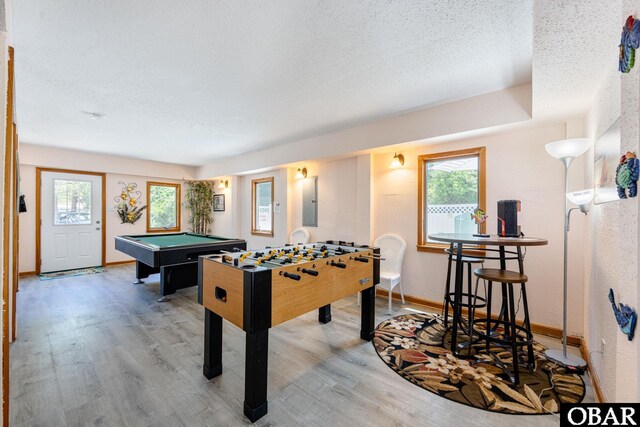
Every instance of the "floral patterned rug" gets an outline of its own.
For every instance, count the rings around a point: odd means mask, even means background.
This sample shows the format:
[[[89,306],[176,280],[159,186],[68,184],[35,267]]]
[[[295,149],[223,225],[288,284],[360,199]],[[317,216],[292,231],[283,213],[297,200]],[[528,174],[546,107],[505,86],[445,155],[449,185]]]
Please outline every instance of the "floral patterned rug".
[[[585,384],[579,375],[570,372],[543,357],[545,348],[534,342],[535,369],[532,373],[524,364],[520,366],[520,383],[517,388],[513,388],[507,374],[494,363],[494,356],[511,368],[511,352],[498,347],[491,347],[488,353],[483,342],[471,346],[464,358],[455,357],[450,350],[451,332],[444,327],[443,316],[415,313],[392,318],[381,323],[376,329],[373,344],[379,356],[392,369],[407,380],[427,390],[447,399],[485,410],[510,414],[539,414],[558,413],[560,403],[578,403],[584,398]]]

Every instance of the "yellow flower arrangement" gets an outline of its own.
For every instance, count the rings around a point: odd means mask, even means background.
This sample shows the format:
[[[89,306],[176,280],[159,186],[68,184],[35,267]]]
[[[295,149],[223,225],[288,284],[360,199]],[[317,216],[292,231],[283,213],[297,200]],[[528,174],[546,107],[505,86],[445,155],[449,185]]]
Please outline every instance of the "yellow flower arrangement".
[[[142,215],[143,210],[147,207],[146,205],[138,207],[138,202],[141,196],[141,192],[136,190],[138,184],[132,183],[126,185],[122,182],[119,183],[123,186],[120,196],[115,197],[116,204],[116,210],[123,224],[128,223],[134,224]]]

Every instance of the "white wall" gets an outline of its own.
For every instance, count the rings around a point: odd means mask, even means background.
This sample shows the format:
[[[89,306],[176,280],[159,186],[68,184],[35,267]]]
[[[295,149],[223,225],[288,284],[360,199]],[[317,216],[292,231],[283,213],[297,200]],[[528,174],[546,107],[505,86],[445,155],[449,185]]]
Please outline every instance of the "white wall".
[[[233,238],[240,236],[238,222],[239,218],[238,205],[238,177],[227,176],[220,178],[229,182],[229,188],[221,189],[217,187],[219,180],[216,180],[215,194],[224,194],[225,198],[225,211],[213,211],[212,235]]]
[[[335,240],[352,241],[362,244],[371,244],[371,168],[372,155],[367,154],[340,160],[323,162],[304,162],[309,178],[317,175],[318,195],[318,227],[304,227],[311,233],[311,241]],[[291,199],[291,230],[302,226],[302,180],[293,180],[290,185]]]
[[[19,256],[21,272],[35,272],[35,229],[36,223],[35,212],[36,196],[35,181],[36,167],[49,167],[106,173],[106,220],[106,263],[130,260],[133,258],[115,250],[114,237],[123,234],[146,234],[146,212],[136,224],[122,224],[115,210],[116,203],[113,198],[120,194],[122,189],[121,181],[126,184],[134,182],[142,193],[141,204],[147,204],[146,181],[181,183],[183,178],[192,180],[195,170],[189,167],[110,156],[98,155],[77,151],[47,148],[25,144],[20,146],[21,178],[21,191],[25,196],[29,211],[20,215],[20,252]],[[187,231],[188,212],[182,207],[181,230]],[[141,175],[140,172],[153,172],[159,175]],[[180,193],[184,195],[184,187]]]
[[[381,153],[374,156],[374,234],[394,233],[403,237],[408,243],[403,272],[403,289],[406,294],[438,302],[442,301],[446,276],[446,258],[444,254],[417,251],[418,189],[417,155],[486,146],[487,196],[488,232],[495,232],[497,199],[519,199],[522,203],[521,227],[526,236],[546,238],[550,245],[529,248],[526,255],[525,271],[529,278],[527,288],[532,322],[562,328],[563,215],[564,197],[563,181],[564,169],[562,164],[548,155],[543,148],[546,143],[566,137],[566,125],[556,125],[547,127],[499,134],[438,145],[426,145],[404,152],[405,166],[399,169],[388,169],[394,152]],[[572,224],[569,281],[570,308],[568,332],[573,335],[581,335],[583,322],[582,299],[583,292],[582,247],[583,229],[586,223],[585,217],[575,215]],[[576,163],[571,170],[571,189],[582,189],[584,185],[582,165]]]
[[[637,380],[640,374],[640,342],[637,338],[631,342],[619,330],[608,296],[609,288],[614,290],[616,301],[631,305],[637,310],[640,304],[638,269],[640,220],[639,213],[640,198],[632,198],[599,205],[594,205],[589,214],[590,229],[588,234],[589,244],[586,248],[587,270],[586,290],[585,331],[587,344],[592,353],[592,366],[601,384],[606,400],[613,402],[637,402],[640,397],[640,386]],[[611,63],[609,76],[604,82],[587,115],[585,127],[588,136],[597,140],[620,116],[621,120],[621,154],[630,151],[640,154],[640,70],[637,64],[628,74],[620,74]],[[640,11],[638,1],[613,2],[611,7],[622,6],[619,22],[612,23],[612,32],[630,15],[637,16]],[[599,353],[603,338],[606,343],[603,354]],[[586,161],[593,165],[593,150]],[[593,183],[592,168],[587,168],[592,172],[586,176]],[[611,55],[615,54],[616,46],[612,46]]]

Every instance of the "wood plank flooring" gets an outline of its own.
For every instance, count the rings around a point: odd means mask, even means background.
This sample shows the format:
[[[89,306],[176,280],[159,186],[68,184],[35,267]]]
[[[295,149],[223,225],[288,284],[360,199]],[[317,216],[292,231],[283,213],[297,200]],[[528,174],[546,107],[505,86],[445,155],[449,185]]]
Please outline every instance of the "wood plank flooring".
[[[18,339],[10,348],[11,377],[10,416],[12,426],[231,426],[252,424],[243,416],[244,370],[244,333],[229,323],[224,323],[223,375],[208,382],[202,374],[203,335],[203,308],[196,303],[196,287],[179,291],[170,302],[158,303],[158,275],[152,275],[145,285],[133,285],[134,266],[109,266],[104,273],[46,281],[33,277],[23,278],[18,296]],[[402,425],[448,426],[457,425],[490,426],[529,426],[558,425],[558,419],[553,416],[508,416],[475,409],[448,401],[409,383],[383,364],[371,344],[359,339],[359,310],[355,297],[341,300],[333,305],[333,321],[325,325],[317,323],[317,312],[309,313],[270,330],[268,392],[269,412],[256,426],[341,425],[395,426]],[[377,300],[377,323],[387,318],[385,299]],[[420,307],[395,305],[398,314]],[[546,344],[559,346],[559,341],[540,338]],[[587,401],[593,401],[592,390],[588,388]]]

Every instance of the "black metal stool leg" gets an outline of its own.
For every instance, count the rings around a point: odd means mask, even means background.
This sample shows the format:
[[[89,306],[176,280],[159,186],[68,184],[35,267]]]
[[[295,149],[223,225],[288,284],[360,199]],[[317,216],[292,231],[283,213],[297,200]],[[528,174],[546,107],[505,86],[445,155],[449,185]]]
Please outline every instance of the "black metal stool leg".
[[[468,271],[468,291],[467,302],[468,316],[470,313],[472,304],[471,302],[471,298],[472,292],[471,294],[472,288],[472,268],[471,263],[467,263]]]
[[[492,290],[492,281],[488,280],[487,301],[486,303],[487,307],[487,312],[486,333],[487,337],[486,342],[486,351],[489,352],[490,348],[491,325],[491,312]]]
[[[530,322],[526,292],[526,284],[522,282],[521,287],[522,297],[524,313],[524,322],[523,324],[526,329],[527,339],[527,355],[528,359],[527,361],[530,369],[535,369],[535,359],[533,349],[533,337]]]
[[[511,344],[512,350],[513,368],[514,382],[516,385],[519,384],[519,363],[518,359],[517,338],[517,329],[515,311],[515,306],[513,290],[513,285],[510,283],[507,284],[508,289],[509,311],[509,315],[507,320],[510,320],[511,330]]]
[[[444,301],[444,324],[445,328],[448,327],[448,319],[449,301],[450,283],[452,263],[452,256],[451,252],[448,256],[448,266],[446,282],[445,286]]]
[[[472,345],[473,345],[474,325],[475,316],[477,301],[478,296],[477,295],[480,277],[479,276],[476,280],[473,303],[470,309],[469,316],[469,326],[470,350]],[[486,293],[485,296],[486,298]]]

